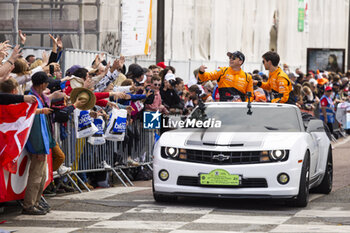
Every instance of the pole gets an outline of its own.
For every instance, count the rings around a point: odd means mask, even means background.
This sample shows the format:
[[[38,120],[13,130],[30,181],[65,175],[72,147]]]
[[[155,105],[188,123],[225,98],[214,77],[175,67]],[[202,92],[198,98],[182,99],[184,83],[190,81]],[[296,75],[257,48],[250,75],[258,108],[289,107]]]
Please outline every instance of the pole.
[[[13,6],[14,6],[14,10],[13,27],[13,41],[14,39],[13,44],[15,45],[19,43],[18,40],[18,35],[19,37],[18,32],[19,28],[18,27],[18,18],[19,4],[19,0],[15,0]]]
[[[158,0],[157,3],[157,29],[156,56],[156,63],[164,61],[164,30],[165,26],[164,21],[164,16],[165,4],[164,0]]]
[[[97,15],[96,24],[97,24],[96,29],[97,29],[96,36],[97,50],[100,51],[100,41],[101,27],[100,22],[101,24],[101,2],[100,0],[96,0]]]
[[[84,45],[85,39],[84,30],[85,32],[84,25],[84,10],[83,3],[84,5],[84,0],[79,0],[79,49],[84,49],[85,47]]]
[[[350,69],[350,5],[348,5],[349,10],[348,21],[348,39],[347,54],[347,70],[344,70],[344,72],[345,72]]]

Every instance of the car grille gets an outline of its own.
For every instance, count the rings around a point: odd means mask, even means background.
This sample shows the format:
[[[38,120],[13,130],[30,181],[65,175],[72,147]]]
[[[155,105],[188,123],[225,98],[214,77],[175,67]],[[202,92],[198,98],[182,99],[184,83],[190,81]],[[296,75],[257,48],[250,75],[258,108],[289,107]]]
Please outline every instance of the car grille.
[[[187,157],[186,161],[191,162],[203,163],[210,164],[222,165],[243,164],[251,164],[260,163],[261,151],[257,151],[235,152],[219,152],[213,151],[191,150],[187,150]],[[219,155],[222,154],[223,156],[215,158],[212,156]]]
[[[204,187],[212,188],[218,188],[216,187],[225,188],[266,188],[268,187],[266,179],[262,178],[243,178],[240,186],[214,186],[206,186]],[[177,185],[192,186],[201,186],[203,187],[199,182],[199,177],[185,176],[179,176],[177,180]]]

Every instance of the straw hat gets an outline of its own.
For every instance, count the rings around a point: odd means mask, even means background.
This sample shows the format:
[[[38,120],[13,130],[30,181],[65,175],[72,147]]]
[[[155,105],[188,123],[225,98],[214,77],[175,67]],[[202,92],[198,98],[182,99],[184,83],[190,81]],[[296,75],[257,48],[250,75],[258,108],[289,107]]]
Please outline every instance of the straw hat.
[[[82,110],[87,110],[91,109],[95,106],[96,100],[96,98],[94,94],[89,90],[85,88],[80,87],[78,88],[74,88],[71,93],[70,97],[71,101],[73,104],[75,103],[77,99],[79,99],[87,102],[79,109]]]

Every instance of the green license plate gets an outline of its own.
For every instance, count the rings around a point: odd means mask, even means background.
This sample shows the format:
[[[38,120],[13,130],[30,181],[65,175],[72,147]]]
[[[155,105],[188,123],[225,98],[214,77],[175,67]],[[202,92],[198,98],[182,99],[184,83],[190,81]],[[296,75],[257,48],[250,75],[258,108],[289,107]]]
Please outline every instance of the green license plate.
[[[240,185],[241,181],[241,179],[240,175],[235,175],[231,174],[227,171],[223,169],[216,169],[207,174],[200,174],[200,184],[203,185],[219,185],[236,186]]]

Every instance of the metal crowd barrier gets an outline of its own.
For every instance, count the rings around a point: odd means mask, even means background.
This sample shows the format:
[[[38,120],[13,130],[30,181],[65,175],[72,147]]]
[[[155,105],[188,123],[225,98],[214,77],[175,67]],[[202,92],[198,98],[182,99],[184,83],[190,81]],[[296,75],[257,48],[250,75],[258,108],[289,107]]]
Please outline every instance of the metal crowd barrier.
[[[55,132],[54,136],[56,140],[65,154],[65,166],[72,168],[72,171],[67,176],[80,193],[82,191],[76,183],[80,183],[86,190],[90,191],[78,175],[78,173],[85,173],[103,171],[111,171],[124,186],[133,185],[132,181],[128,177],[123,170],[140,166],[147,167],[147,169],[153,170],[151,165],[153,160],[152,154],[153,146],[155,142],[155,133],[160,133],[157,131],[143,129],[143,125],[141,121],[134,121],[129,127],[129,132],[135,136],[126,141],[121,141],[119,142],[106,140],[106,143],[102,145],[92,145],[88,142],[88,138],[77,139],[75,133],[74,124],[73,120],[69,120],[66,124],[61,125],[57,123],[55,125]],[[65,139],[61,140],[62,133],[67,135]],[[76,176],[76,181],[70,176],[72,175]],[[65,133],[62,132],[64,126]]]

